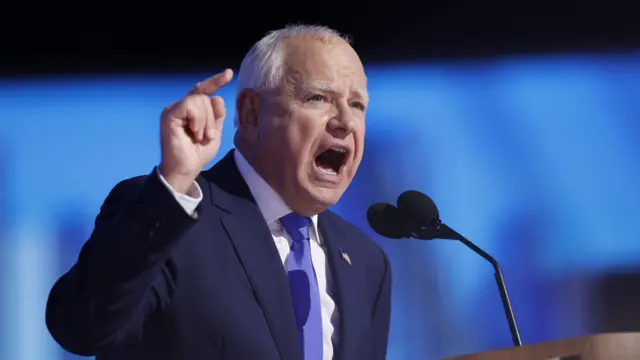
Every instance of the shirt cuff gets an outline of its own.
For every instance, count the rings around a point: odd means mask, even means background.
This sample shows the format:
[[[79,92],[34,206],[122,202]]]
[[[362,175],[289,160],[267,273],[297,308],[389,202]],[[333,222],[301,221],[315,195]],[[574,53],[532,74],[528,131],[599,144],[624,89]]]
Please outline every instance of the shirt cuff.
[[[174,189],[171,186],[161,174],[159,170],[160,169],[156,169],[156,173],[160,180],[172,194],[185,211],[189,215],[193,216],[197,207],[202,200],[203,196],[201,189],[197,182],[194,181],[192,185],[186,194],[179,193]]]

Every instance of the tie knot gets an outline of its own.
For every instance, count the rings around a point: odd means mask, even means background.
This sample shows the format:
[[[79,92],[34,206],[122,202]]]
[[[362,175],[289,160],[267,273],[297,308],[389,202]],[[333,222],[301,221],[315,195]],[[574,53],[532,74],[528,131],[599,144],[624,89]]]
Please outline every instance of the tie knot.
[[[290,235],[294,241],[305,240],[310,240],[309,232],[309,228],[313,221],[309,217],[305,217],[292,213],[291,213],[279,219],[281,223],[285,229]]]

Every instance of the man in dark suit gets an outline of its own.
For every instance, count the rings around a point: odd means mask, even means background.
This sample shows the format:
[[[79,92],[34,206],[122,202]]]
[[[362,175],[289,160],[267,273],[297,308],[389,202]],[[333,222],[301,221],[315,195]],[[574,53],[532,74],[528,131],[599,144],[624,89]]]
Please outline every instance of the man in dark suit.
[[[327,27],[293,26],[270,33],[251,48],[239,71],[235,148],[209,170],[201,170],[218,152],[225,109],[222,99],[212,95],[233,78],[230,69],[196,85],[186,97],[164,109],[161,119],[161,163],[148,175],[122,181],[111,190],[96,219],[94,231],[81,251],[76,264],[55,283],[48,300],[46,322],[52,336],[66,350],[81,355],[96,355],[101,360],[153,359],[324,360],[374,360],[386,357],[390,315],[391,270],[386,254],[358,229],[327,209],[337,202],[355,175],[364,150],[365,114],[368,101],[366,77],[358,56],[345,39]]]

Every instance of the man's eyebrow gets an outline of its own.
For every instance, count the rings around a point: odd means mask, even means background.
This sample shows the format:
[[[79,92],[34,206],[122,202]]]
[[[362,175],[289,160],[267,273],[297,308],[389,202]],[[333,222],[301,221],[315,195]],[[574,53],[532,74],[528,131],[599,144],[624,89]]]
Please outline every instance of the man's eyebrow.
[[[321,82],[315,82],[301,86],[301,90],[305,92],[321,91],[322,92],[337,92],[329,84]],[[369,99],[369,95],[366,89],[356,88],[351,91],[356,92],[359,96],[367,100]]]

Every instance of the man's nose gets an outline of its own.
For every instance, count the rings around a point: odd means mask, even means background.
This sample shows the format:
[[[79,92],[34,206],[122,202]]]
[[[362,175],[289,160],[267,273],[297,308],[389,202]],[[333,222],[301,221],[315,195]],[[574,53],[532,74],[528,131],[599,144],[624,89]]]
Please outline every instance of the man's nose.
[[[329,132],[335,137],[340,139],[344,139],[355,131],[356,126],[355,122],[356,120],[349,107],[345,109],[340,109],[335,116],[331,118],[327,125]]]

